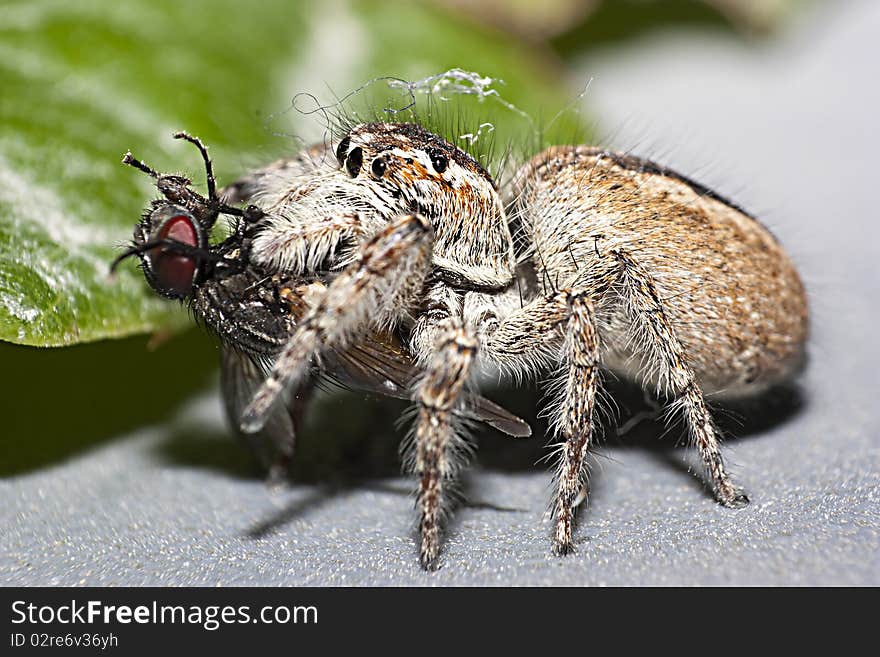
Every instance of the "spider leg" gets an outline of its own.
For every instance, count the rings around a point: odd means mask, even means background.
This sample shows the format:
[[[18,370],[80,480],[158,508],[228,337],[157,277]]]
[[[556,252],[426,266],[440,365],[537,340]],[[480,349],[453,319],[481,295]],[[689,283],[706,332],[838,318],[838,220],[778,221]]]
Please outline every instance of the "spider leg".
[[[586,490],[588,473],[586,458],[594,430],[594,410],[599,381],[599,340],[593,305],[585,293],[566,293],[567,319],[564,331],[564,363],[563,386],[558,410],[553,416],[554,433],[560,438],[561,456],[556,480],[557,489],[553,512],[555,527],[553,548],[558,555],[573,551],[572,527],[575,510],[582,498],[582,491]]]
[[[724,506],[739,508],[749,504],[748,496],[733,484],[725,467],[720,450],[717,430],[693,371],[689,365],[683,345],[676,337],[673,327],[665,311],[652,277],[641,265],[624,251],[611,251],[619,265],[623,284],[622,291],[634,320],[640,324],[639,333],[648,337],[648,347],[661,381],[666,383],[668,388],[676,397],[674,405],[682,410],[691,434],[710,477],[717,498]]]
[[[419,481],[417,497],[420,539],[420,562],[426,570],[435,569],[440,546],[440,535],[446,483],[455,478],[460,462],[456,456],[467,448],[455,411],[463,399],[463,394],[477,350],[477,340],[456,324],[441,335],[424,377],[418,386],[415,395],[418,411],[415,433],[414,454],[408,459]]]
[[[342,346],[367,324],[377,325],[388,324],[404,313],[423,285],[425,276],[429,269],[433,234],[430,224],[420,215],[406,215],[391,223],[363,246],[359,258],[342,272],[328,287],[323,296],[300,321],[290,339],[277,357],[272,370],[242,414],[241,429],[248,433],[259,431],[267,420],[272,406],[285,388],[301,380],[306,373],[313,358],[323,349]]]
[[[552,413],[552,429],[558,440],[560,459],[556,480],[556,496],[553,504],[554,530],[554,552],[565,555],[573,550],[572,529],[576,508],[582,500],[587,483],[587,457],[594,431],[594,407],[599,384],[599,339],[593,304],[586,292],[564,289],[554,294],[537,299],[504,320],[484,340],[484,351],[499,364],[513,366],[518,363],[528,372],[558,356],[558,335],[562,331],[562,355],[563,369],[558,402]]]
[[[265,225],[253,240],[252,251],[254,261],[267,266],[273,270],[302,273],[315,271],[331,258],[333,267],[350,264],[357,256],[356,244],[370,237],[372,232],[358,213],[345,214],[335,214],[318,223],[310,223],[289,218],[282,221],[276,220]]]
[[[565,297],[567,290],[536,298],[504,318],[488,330],[480,334],[480,347],[482,354],[506,371],[518,378],[530,378],[546,367],[558,361],[559,353],[558,345],[561,328],[567,316]]]

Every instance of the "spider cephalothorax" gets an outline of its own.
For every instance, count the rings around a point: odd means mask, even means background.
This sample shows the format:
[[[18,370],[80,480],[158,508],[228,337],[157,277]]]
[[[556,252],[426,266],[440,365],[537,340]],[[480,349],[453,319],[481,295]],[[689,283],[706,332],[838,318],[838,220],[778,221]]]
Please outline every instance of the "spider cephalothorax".
[[[196,262],[231,259],[256,278],[252,286],[229,285],[243,273],[215,267],[211,275],[193,278],[196,291],[226,284],[226,298],[244,304],[255,289],[296,304],[253,306],[236,316],[241,325],[258,324],[261,316],[275,319],[269,372],[243,373],[231,412],[246,433],[262,431],[279,417],[277,402],[307,384],[317,369],[339,369],[339,354],[369,353],[355,358],[367,387],[389,386],[414,401],[418,413],[405,463],[417,476],[421,564],[428,569],[437,564],[444,501],[468,450],[462,418],[475,415],[516,435],[526,434],[516,418],[482,400],[473,390],[479,367],[490,364],[517,381],[555,370],[548,411],[560,459],[553,504],[555,552],[572,551],[574,513],[586,494],[588,450],[595,440],[596,400],[603,368],[643,384],[679,412],[702,458],[719,502],[737,508],[749,500],[732,482],[721,457],[717,430],[703,392],[748,393],[792,376],[802,363],[807,330],[807,301],[796,269],[768,230],[740,208],[685,177],[644,160],[587,147],[564,146],[547,149],[521,167],[502,196],[484,168],[468,154],[415,123],[368,123],[354,127],[333,146],[319,146],[251,173],[227,189],[225,203],[251,203],[229,253],[212,247]],[[174,223],[178,203],[165,192],[158,239],[152,222],[141,240],[185,258],[174,275],[186,282],[198,234]],[[520,262],[515,262],[510,223],[517,225]],[[222,303],[206,302],[201,314],[207,318]],[[236,349],[236,338],[229,333],[228,348]]]
[[[294,199],[286,186],[291,180],[283,174],[268,178],[251,199],[270,215],[255,236],[255,259],[274,268],[287,269],[295,265],[313,268],[329,264],[322,259],[331,254],[330,267],[348,264],[353,252],[329,241],[331,234],[343,240],[359,241],[403,214],[418,214],[428,221],[434,232],[431,258],[438,276],[452,283],[493,290],[506,288],[513,280],[514,260],[512,241],[504,210],[490,175],[472,156],[414,123],[368,123],[353,128],[335,147],[335,157],[315,157],[311,180],[298,182]],[[325,236],[300,242],[295,235],[326,229]]]

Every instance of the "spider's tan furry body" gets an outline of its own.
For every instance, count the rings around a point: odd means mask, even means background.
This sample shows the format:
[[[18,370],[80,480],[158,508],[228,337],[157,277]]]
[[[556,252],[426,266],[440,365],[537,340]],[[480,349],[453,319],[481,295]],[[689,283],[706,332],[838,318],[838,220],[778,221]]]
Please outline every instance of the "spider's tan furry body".
[[[255,172],[229,189],[228,200],[254,202],[266,215],[250,232],[253,260],[263,268],[288,275],[321,275],[328,285],[321,298],[308,310],[244,414],[243,428],[256,431],[270,417],[274,399],[303,376],[308,363],[375,330],[393,330],[423,372],[411,391],[419,412],[405,464],[417,475],[422,565],[433,568],[439,552],[443,506],[466,445],[455,411],[473,403],[472,385],[477,368],[488,362],[518,380],[555,368],[558,375],[549,409],[560,455],[554,511],[554,551],[564,553],[573,550],[572,519],[586,489],[586,456],[594,439],[595,407],[602,368],[615,370],[656,390],[682,415],[703,460],[720,503],[736,507],[749,501],[731,481],[720,454],[717,431],[702,392],[742,395],[791,377],[803,362],[807,328],[806,293],[791,262],[769,231],[738,207],[684,177],[644,160],[587,147],[553,147],[521,167],[503,196],[474,158],[415,124],[372,123],[354,127],[339,143],[335,158],[323,147]]]

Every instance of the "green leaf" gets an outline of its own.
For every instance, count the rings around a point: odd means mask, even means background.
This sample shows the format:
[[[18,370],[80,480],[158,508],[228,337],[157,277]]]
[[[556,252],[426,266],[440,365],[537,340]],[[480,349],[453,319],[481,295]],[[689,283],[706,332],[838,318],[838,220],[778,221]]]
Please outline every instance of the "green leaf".
[[[118,2],[93,0],[11,0],[0,8],[0,339],[24,345],[58,346],[152,331],[163,326],[181,326],[188,320],[175,304],[156,298],[134,266],[123,266],[112,280],[107,266],[129,238],[142,209],[155,194],[147,177],[119,164],[126,149],[161,171],[185,169],[199,181],[200,162],[193,148],[170,139],[173,132],[183,128],[208,142],[221,182],[230,182],[249,168],[300,146],[285,134],[317,135],[320,115],[305,116],[291,109],[291,97],[309,91],[325,99],[344,94],[377,75],[417,79],[457,66],[506,81],[499,89],[506,100],[534,116],[552,116],[575,96],[563,88],[551,58],[504,35],[465,22],[432,7],[417,3],[328,1],[311,3],[270,0],[257,5],[229,0],[198,3],[160,0]],[[522,119],[487,98],[485,115]],[[536,128],[520,125],[520,135]]]

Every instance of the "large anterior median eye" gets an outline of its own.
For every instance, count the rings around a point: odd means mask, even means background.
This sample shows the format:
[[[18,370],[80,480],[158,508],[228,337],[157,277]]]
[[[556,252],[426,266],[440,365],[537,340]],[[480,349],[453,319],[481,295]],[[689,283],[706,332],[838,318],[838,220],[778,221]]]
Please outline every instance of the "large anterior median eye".
[[[144,256],[153,286],[161,294],[174,298],[185,298],[191,294],[198,273],[199,263],[196,253],[201,246],[201,230],[192,215],[179,208],[166,208],[156,211],[159,221],[150,237],[151,242],[164,241],[162,245],[149,249]]]
[[[387,163],[384,156],[379,156],[373,160],[371,165],[371,169],[373,176],[377,178],[381,178],[384,174],[387,168]]]

